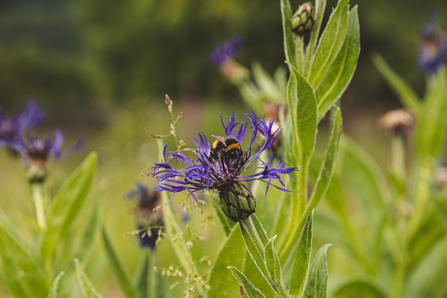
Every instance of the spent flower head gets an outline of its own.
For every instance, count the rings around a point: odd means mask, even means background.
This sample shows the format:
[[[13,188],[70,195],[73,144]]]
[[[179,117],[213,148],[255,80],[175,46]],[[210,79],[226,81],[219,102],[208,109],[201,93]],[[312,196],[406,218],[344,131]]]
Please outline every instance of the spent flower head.
[[[30,183],[39,183],[44,181],[46,177],[46,163],[49,159],[58,160],[76,151],[84,150],[84,139],[82,138],[73,146],[65,150],[61,149],[64,142],[64,137],[62,132],[58,129],[56,129],[54,135],[48,135],[44,138],[36,138],[28,136],[16,144],[14,148],[21,154],[27,169],[27,175]]]
[[[210,56],[212,63],[218,66],[224,76],[234,83],[239,83],[249,78],[250,74],[248,70],[243,66],[236,62],[235,59],[239,52],[242,43],[242,39],[240,36],[236,36],[231,39],[226,41],[222,44],[216,48]]]
[[[30,129],[42,123],[45,117],[44,113],[39,109],[35,101],[31,100],[27,104],[26,109],[20,115],[13,117],[6,117],[2,115],[2,110],[0,105],[0,147],[6,146],[14,150],[16,145],[21,142],[24,133]]]
[[[146,248],[155,249],[158,240],[160,235],[163,224],[163,212],[159,205],[160,201],[159,193],[149,189],[141,183],[137,182],[136,184],[136,188],[131,190],[125,195],[125,199],[129,199],[135,201],[134,213],[135,225],[138,231],[139,244],[142,249]]]
[[[386,113],[378,119],[378,123],[381,128],[385,130],[385,132],[392,136],[399,136],[407,143],[413,132],[414,127],[416,122],[415,116],[409,111],[405,109],[396,109],[398,110],[393,110]]]
[[[420,44],[419,51],[418,63],[420,68],[425,74],[430,75],[436,74],[442,66],[444,61],[447,50],[447,37],[443,31],[438,27],[437,20],[437,16],[436,12],[433,12],[432,21],[424,26],[422,32],[422,39]]]
[[[226,215],[234,221],[244,219],[255,211],[255,201],[251,193],[243,183],[250,181],[258,180],[267,184],[266,193],[271,186],[286,192],[284,180],[281,175],[287,175],[298,169],[294,167],[286,167],[286,164],[278,162],[276,167],[271,167],[272,159],[271,151],[268,160],[263,161],[260,157],[261,153],[270,149],[280,133],[280,128],[273,130],[274,120],[268,122],[258,117],[253,111],[253,115],[244,114],[249,120],[252,130],[248,147],[245,151],[241,147],[246,135],[248,123],[235,122],[234,112],[226,126],[221,118],[225,133],[224,137],[212,136],[215,140],[211,145],[204,133],[200,133],[198,140],[194,138],[194,142],[197,148],[195,152],[197,156],[196,160],[190,159],[181,151],[167,152],[167,145],[165,145],[163,154],[164,160],[152,168],[154,174],[157,191],[167,191],[172,193],[172,197],[177,193],[186,191],[192,195],[197,203],[196,192],[202,190],[206,191],[215,190],[219,192],[222,207]],[[264,137],[264,143],[256,153],[252,154],[252,146],[258,133]],[[176,168],[181,164],[185,166],[181,168]],[[274,181],[279,182],[274,185]]]

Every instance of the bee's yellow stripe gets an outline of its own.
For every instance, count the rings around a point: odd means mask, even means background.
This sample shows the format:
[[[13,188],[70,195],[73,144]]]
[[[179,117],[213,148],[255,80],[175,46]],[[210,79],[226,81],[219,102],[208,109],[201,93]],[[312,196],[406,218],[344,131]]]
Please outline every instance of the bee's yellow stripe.
[[[240,145],[236,143],[230,145],[224,150],[227,152],[234,149],[241,149]]]
[[[219,142],[219,140],[217,140],[213,143],[212,148],[215,149],[216,148]]]

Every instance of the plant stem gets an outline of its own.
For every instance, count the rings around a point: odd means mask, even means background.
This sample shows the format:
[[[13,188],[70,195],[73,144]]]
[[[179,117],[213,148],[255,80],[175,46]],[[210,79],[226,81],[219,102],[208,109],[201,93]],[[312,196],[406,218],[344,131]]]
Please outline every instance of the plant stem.
[[[295,40],[296,48],[297,69],[304,75],[305,64],[304,51],[303,38],[297,36]]]
[[[31,190],[33,199],[35,206],[37,222],[39,227],[42,231],[46,229],[46,223],[44,207],[43,187],[42,183],[32,183],[31,186]]]
[[[154,269],[155,265],[156,257],[156,250],[152,250],[148,251],[149,256],[147,257],[148,262],[148,288],[147,297],[156,297],[156,273]]]

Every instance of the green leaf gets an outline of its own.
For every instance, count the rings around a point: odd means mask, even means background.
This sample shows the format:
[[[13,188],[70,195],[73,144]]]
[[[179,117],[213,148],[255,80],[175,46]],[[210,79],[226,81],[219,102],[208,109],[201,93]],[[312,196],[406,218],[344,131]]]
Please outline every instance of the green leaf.
[[[242,268],[244,268],[247,255],[243,238],[239,227],[235,227],[220,250],[210,274],[209,281],[209,286],[212,288],[207,292],[208,297],[238,297],[239,293],[239,289],[238,284],[232,276],[230,271],[227,270],[228,266],[233,265]]]
[[[81,267],[79,261],[76,259],[74,259],[75,264],[77,273],[78,281],[79,284],[81,288],[81,290],[85,298],[102,298],[102,297],[96,290],[92,284],[88,277],[84,271]]]
[[[95,241],[100,227],[100,221],[102,212],[102,208],[105,195],[105,189],[106,185],[105,182],[101,184],[97,194],[95,197],[93,204],[90,208],[90,212],[86,220],[85,229],[82,235],[79,243],[75,250],[71,259],[77,258],[81,262],[88,258],[91,254],[94,248]]]
[[[56,277],[53,282],[50,289],[48,296],[48,298],[58,298],[58,290],[59,282],[61,278],[64,274],[64,273],[62,270]]]
[[[255,62],[252,67],[253,73],[253,77],[257,85],[263,92],[267,100],[276,103],[280,102],[282,97],[280,91],[278,87],[273,79],[261,65],[259,62]]]
[[[247,256],[245,266],[243,272],[244,274],[256,288],[257,288],[267,297],[275,297],[275,294],[273,290],[270,285],[269,281],[267,281],[254,262],[250,255],[248,251],[247,252]]]
[[[141,297],[146,298],[148,297],[148,289],[149,285],[148,281],[150,272],[149,273],[150,270],[155,271],[149,267],[153,267],[154,266],[150,264],[150,257],[151,251],[147,249],[143,250],[137,269],[134,278],[134,288],[138,289],[139,292]]]
[[[240,229],[247,249],[251,257],[258,268],[261,272],[265,279],[268,280],[269,275],[266,267],[264,261],[264,253],[262,241],[261,243],[256,243],[257,241],[260,242],[259,236],[255,235],[256,232],[254,227],[248,228],[241,222],[239,222]],[[250,217],[245,221],[249,221],[251,217]]]
[[[228,236],[229,235],[236,224],[236,223],[229,219],[224,213],[221,207],[219,200],[215,198],[211,197],[210,199],[212,207],[216,213],[217,216],[221,223],[223,229],[224,229],[226,236]]]
[[[447,240],[444,238],[441,242],[436,245],[422,260],[415,270],[411,274],[408,279],[407,287],[404,290],[402,297],[408,298],[412,298],[427,297],[426,295],[431,288],[433,287],[437,277],[441,277],[442,281],[441,282],[445,285],[445,280],[443,272],[443,266],[440,264],[445,264],[447,247]]]
[[[434,208],[436,211],[438,215],[438,216],[442,223],[444,227],[445,231],[447,231],[447,208],[445,205],[439,198],[435,197],[434,196],[433,200],[435,204],[436,208]]]
[[[380,168],[370,155],[359,146],[352,141],[346,138],[343,143],[344,153],[344,162],[345,170],[344,172],[350,181],[350,185],[355,195],[363,210],[365,219],[373,227],[378,227],[382,221],[383,213],[385,209],[384,202],[389,201],[389,192],[385,177]]]
[[[334,103],[341,97],[349,84],[352,78],[357,65],[358,58],[360,53],[360,33],[358,15],[358,9],[356,5],[349,13],[348,29],[347,36],[340,51],[323,78],[321,82],[316,89],[315,92],[318,104],[319,120],[321,120]]]
[[[41,253],[44,259],[49,258],[53,253],[55,246],[58,241],[66,236],[77,217],[90,189],[94,176],[97,160],[97,154],[94,151],[87,156],[83,162],[70,176],[63,184],[53,198],[49,216],[48,217],[48,227],[43,237],[41,244]]]
[[[310,269],[310,270],[304,293],[304,298],[326,298],[327,292],[327,281],[328,277],[327,258],[327,250],[331,244],[326,244],[318,251]]]
[[[106,253],[109,260],[109,263],[116,282],[119,287],[124,295],[128,298],[139,298],[135,289],[132,285],[129,273],[122,260],[120,256],[117,254],[116,249],[110,239],[105,227],[102,227],[102,237]]]
[[[251,218],[254,226],[264,246],[266,245],[269,240],[267,236],[267,234],[261,223],[256,215],[252,215]]]
[[[413,113],[418,114],[421,104],[421,103],[417,94],[411,87],[407,82],[391,69],[384,59],[379,54],[375,54],[372,59],[376,67],[381,74],[386,80],[388,84],[399,98],[403,105],[410,109]]]
[[[40,262],[42,261],[37,256],[33,254],[31,249],[26,246],[22,236],[19,235],[18,228],[14,226],[4,212],[0,212],[0,258],[2,281],[14,297],[47,297],[50,286]]]
[[[309,164],[315,147],[317,128],[317,105],[315,95],[313,89],[306,80],[293,66],[288,86],[288,101],[290,114],[292,121],[295,155],[299,157],[298,161],[297,184],[298,189],[295,198],[292,200],[291,213],[291,219],[299,219],[303,213],[307,198],[307,191]],[[282,262],[286,261],[292,251],[301,232],[298,228],[299,224],[299,220],[290,220],[284,241],[281,245],[279,255]],[[292,151],[290,147],[286,150]]]
[[[346,282],[335,291],[334,297],[339,298],[356,298],[360,297],[365,298],[385,298],[389,297],[381,288],[378,284],[370,280],[354,278]]]
[[[313,62],[309,78],[309,82],[313,87],[317,87],[323,78],[335,58],[340,50],[344,41],[345,40],[348,26],[348,0],[340,0],[336,8],[331,15],[327,25],[320,39]]]
[[[231,272],[239,284],[239,285],[243,286],[246,298],[265,298],[265,296],[256,288],[253,285],[245,276],[245,275],[240,272],[237,268],[229,266],[228,268]]]
[[[334,109],[334,114],[332,117],[332,130],[328,145],[325,154],[323,163],[320,169],[320,171],[308,206],[305,215],[309,214],[314,208],[316,208],[321,200],[325,195],[328,189],[334,173],[338,157],[339,147],[339,142],[342,131],[342,118],[340,109],[338,107]]]
[[[422,162],[426,157],[430,156],[438,159],[442,153],[446,138],[447,118],[447,93],[446,86],[447,88],[446,68],[444,67],[433,80],[429,86],[424,106],[421,110],[416,129],[416,134],[415,136],[417,149]]]
[[[311,212],[308,217],[306,221],[302,235],[295,254],[293,266],[290,283],[290,289],[289,291],[291,296],[299,297],[303,291],[308,273],[310,265],[310,260],[312,248],[312,232],[313,212]]]
[[[285,54],[286,60],[291,62],[290,63],[294,66],[298,65],[297,64],[295,53],[296,53],[295,46],[295,36],[291,29],[291,25],[292,9],[289,0],[281,0],[280,5],[281,3],[281,10],[283,29],[284,44]]]
[[[326,0],[315,0],[315,19],[316,21],[313,28],[308,46],[307,47],[306,59],[305,72],[305,77],[308,78],[310,73],[311,68],[314,57],[315,47],[316,47],[322,23],[324,17],[324,13],[326,5]]]
[[[277,287],[281,290],[282,286],[282,278],[281,265],[278,257],[276,252],[274,248],[274,241],[276,237],[277,236],[273,236],[268,242],[265,247],[265,250],[264,257],[267,269],[270,275],[271,280],[274,282]],[[282,292],[284,291],[283,289]]]

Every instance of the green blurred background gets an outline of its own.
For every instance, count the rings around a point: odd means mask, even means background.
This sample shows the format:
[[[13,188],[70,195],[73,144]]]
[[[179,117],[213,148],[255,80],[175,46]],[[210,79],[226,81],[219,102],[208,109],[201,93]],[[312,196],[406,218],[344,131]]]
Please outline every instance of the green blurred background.
[[[237,113],[237,118],[242,120],[242,112],[247,111],[236,88],[222,78],[218,70],[209,60],[209,54],[218,44],[234,35],[242,35],[244,42],[238,62],[247,66],[258,60],[271,74],[284,60],[281,21],[279,1],[265,0],[76,0],[5,0],[0,2],[0,103],[7,115],[23,109],[28,98],[33,97],[48,114],[48,122],[40,131],[46,132],[55,127],[63,128],[69,146],[81,135],[87,137],[87,151],[98,150],[100,162],[98,181],[105,176],[109,184],[106,201],[106,219],[119,249],[131,271],[135,270],[139,255],[136,239],[121,236],[133,228],[132,205],[121,198],[132,187],[135,180],[146,182],[138,175],[156,162],[156,146],[148,134],[163,134],[169,131],[164,95],[168,93],[175,102],[174,112],[183,111],[184,115],[179,132],[180,137],[191,144],[190,136],[201,130],[208,134],[221,130],[218,117],[219,111],[226,119],[234,109]],[[375,118],[385,111],[399,106],[397,99],[375,69],[370,59],[371,53],[380,52],[393,68],[412,84],[422,94],[425,79],[416,66],[417,48],[421,26],[430,20],[430,7],[436,8],[440,16],[440,27],[447,29],[447,2],[443,0],[432,1],[400,0],[352,0],[351,5],[359,4],[362,49],[356,74],[342,101],[346,133],[365,146],[383,167],[387,168],[387,145],[385,137],[375,126]],[[6,150],[0,150],[0,207],[8,212],[17,223],[34,214],[22,177],[20,161],[11,158]],[[51,184],[56,189],[83,158],[86,153],[77,153],[52,166]],[[112,282],[107,275],[93,268],[104,268],[105,258],[100,253],[90,268],[91,278],[104,293]],[[216,229],[201,231],[218,247],[223,233]],[[336,0],[328,0],[325,18],[336,4]],[[169,259],[169,250],[162,255],[164,264],[177,261]],[[104,297],[121,297],[112,288]],[[198,256],[206,251],[206,243],[195,251]],[[207,206],[204,215],[214,214]],[[294,8],[301,2],[291,1]],[[195,223],[200,230],[200,217]],[[7,297],[6,292],[0,292],[0,297]],[[172,297],[181,297],[181,290]]]

